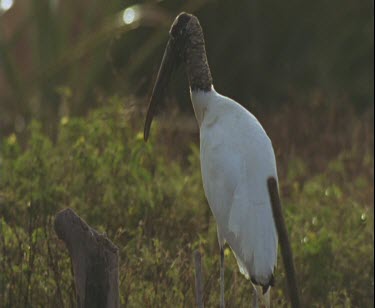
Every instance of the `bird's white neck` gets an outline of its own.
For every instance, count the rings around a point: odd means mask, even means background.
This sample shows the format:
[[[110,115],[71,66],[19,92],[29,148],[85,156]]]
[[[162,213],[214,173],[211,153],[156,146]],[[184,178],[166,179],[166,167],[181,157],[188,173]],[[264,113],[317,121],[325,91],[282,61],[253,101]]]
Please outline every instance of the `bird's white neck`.
[[[204,119],[206,112],[211,104],[214,103],[216,96],[217,98],[217,93],[214,88],[212,85],[210,91],[192,90],[190,90],[191,99],[193,106],[196,118],[198,122],[199,127],[201,127],[201,125]]]

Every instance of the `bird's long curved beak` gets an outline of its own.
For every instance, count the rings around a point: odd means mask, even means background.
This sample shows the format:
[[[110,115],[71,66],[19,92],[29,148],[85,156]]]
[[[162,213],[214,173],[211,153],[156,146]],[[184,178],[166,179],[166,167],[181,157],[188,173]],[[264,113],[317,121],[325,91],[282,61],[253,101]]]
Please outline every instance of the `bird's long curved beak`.
[[[178,58],[176,53],[173,49],[171,39],[170,39],[167,44],[160,67],[150,100],[146,118],[144,129],[144,140],[147,141],[150,131],[151,123],[157,107],[165,93],[167,87],[174,69],[178,64]]]

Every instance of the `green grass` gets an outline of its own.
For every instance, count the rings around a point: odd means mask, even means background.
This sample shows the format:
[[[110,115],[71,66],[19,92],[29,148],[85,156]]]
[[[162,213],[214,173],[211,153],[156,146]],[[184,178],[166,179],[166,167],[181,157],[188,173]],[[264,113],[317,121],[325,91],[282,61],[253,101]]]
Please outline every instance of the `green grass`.
[[[144,144],[140,116],[124,108],[118,98],[107,101],[107,107],[92,112],[85,118],[61,118],[57,140],[53,142],[43,133],[39,123],[33,122],[29,129],[26,144],[21,144],[15,134],[10,135],[1,142],[0,168],[0,307],[66,307],[74,305],[74,288],[69,257],[64,246],[57,238],[52,229],[54,215],[62,208],[71,207],[92,226],[107,235],[119,247],[121,260],[120,277],[121,303],[127,307],[194,307],[194,282],[193,251],[198,248],[202,252],[205,283],[204,292],[206,307],[217,307],[219,299],[219,254],[215,225],[204,196],[200,175],[198,147],[190,140],[196,140],[196,135],[181,138],[179,155],[172,154],[172,139],[182,132],[168,134],[159,122],[149,142]],[[307,108],[306,112],[286,110],[262,119],[274,142],[277,155],[284,212],[294,252],[296,266],[304,307],[372,307],[374,301],[373,214],[373,130],[370,116],[358,117],[350,112],[332,117],[332,112]],[[252,286],[239,273],[234,257],[228,248],[226,267],[226,298],[228,307],[248,307],[251,299]],[[272,298],[275,307],[287,307],[286,282],[280,255]],[[324,126],[326,117],[331,119],[331,125]],[[300,125],[298,132],[293,125]]]

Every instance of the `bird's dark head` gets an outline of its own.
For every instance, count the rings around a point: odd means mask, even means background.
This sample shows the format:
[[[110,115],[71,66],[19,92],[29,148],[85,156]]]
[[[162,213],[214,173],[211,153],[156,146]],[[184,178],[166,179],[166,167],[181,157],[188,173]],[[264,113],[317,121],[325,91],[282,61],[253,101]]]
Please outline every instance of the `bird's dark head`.
[[[170,39],[170,43],[174,53],[176,53],[179,62],[184,61],[187,44],[192,31],[193,25],[197,23],[198,19],[193,15],[183,12],[178,15],[175,19],[170,29],[169,33]]]
[[[190,14],[183,12],[182,11],[175,19],[175,20],[172,25],[169,33],[171,38],[177,40],[186,37],[186,36],[188,32],[188,27],[189,23],[194,16]]]
[[[152,120],[156,107],[164,95],[172,74],[176,67],[183,63],[187,63],[187,55],[192,48],[204,45],[203,32],[196,16],[183,12],[176,17],[169,31],[169,38],[163,57],[151,97],[145,123],[144,136],[145,140],[147,140]]]

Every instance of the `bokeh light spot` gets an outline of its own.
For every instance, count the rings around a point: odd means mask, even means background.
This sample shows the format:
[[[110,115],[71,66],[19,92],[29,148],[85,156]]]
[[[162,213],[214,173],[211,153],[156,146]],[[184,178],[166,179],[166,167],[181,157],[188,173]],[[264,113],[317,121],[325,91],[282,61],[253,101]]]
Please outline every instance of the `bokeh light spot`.
[[[6,11],[8,10],[13,6],[14,2],[13,0],[0,0],[0,11]]]
[[[130,8],[125,9],[123,15],[123,20],[125,24],[130,24],[134,22],[136,18],[136,13],[134,9],[130,7]]]

